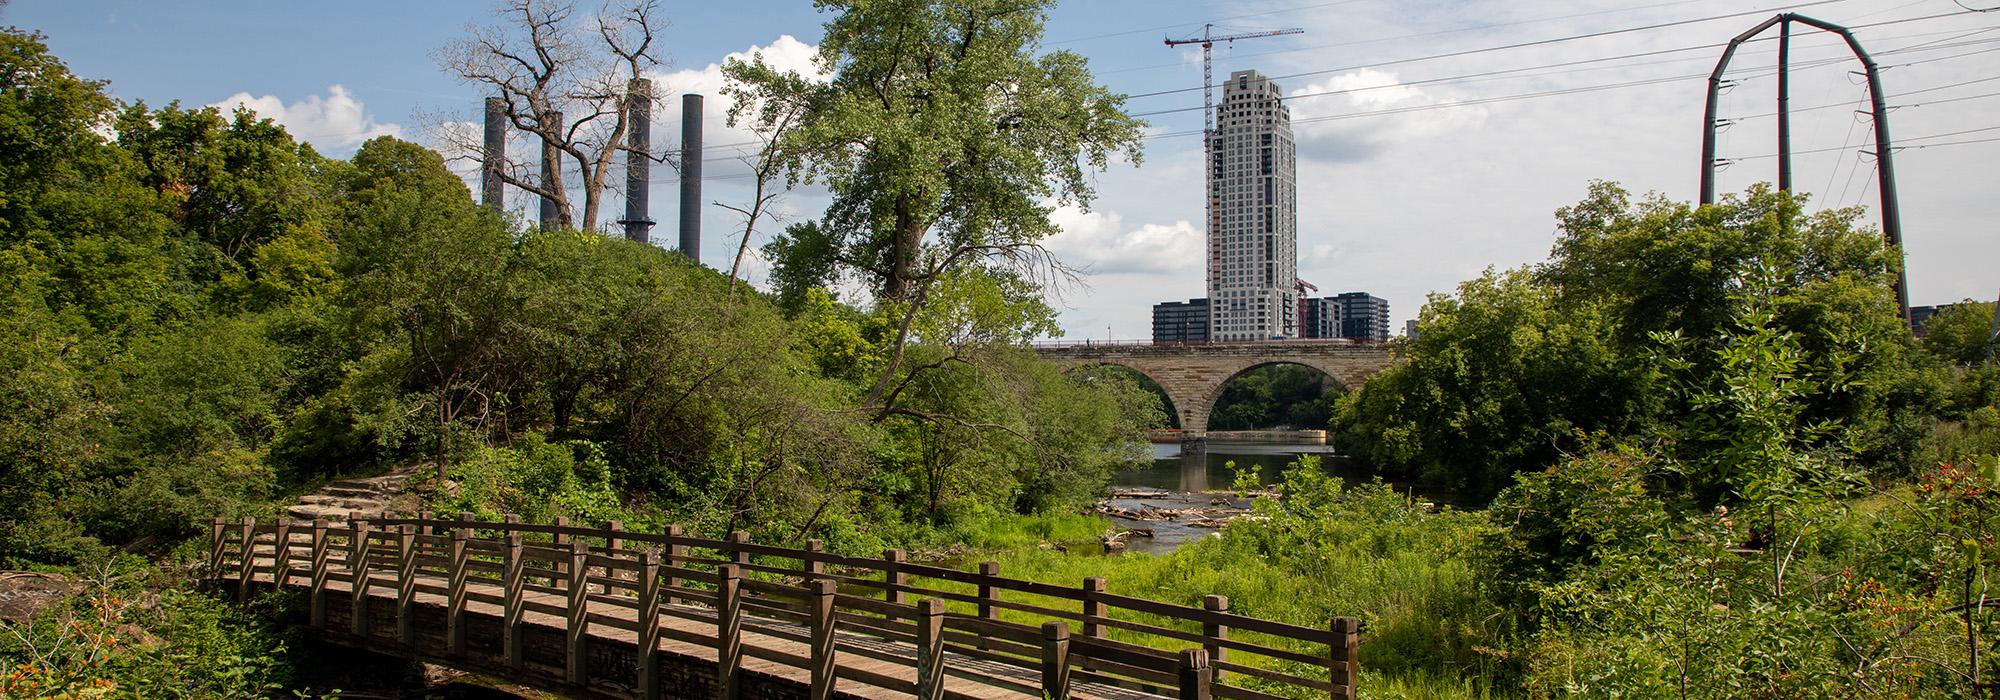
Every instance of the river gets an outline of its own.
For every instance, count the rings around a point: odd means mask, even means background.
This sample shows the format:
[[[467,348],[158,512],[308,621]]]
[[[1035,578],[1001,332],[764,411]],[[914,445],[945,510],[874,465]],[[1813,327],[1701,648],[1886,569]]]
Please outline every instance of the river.
[[[1204,465],[1184,459],[1178,444],[1153,444],[1152,466],[1123,471],[1113,475],[1112,490],[1126,495],[1111,499],[1109,505],[1130,510],[1151,509],[1177,510],[1207,508],[1246,511],[1253,507],[1254,499],[1239,498],[1231,492],[1236,475],[1227,465],[1233,461],[1240,470],[1259,465],[1258,480],[1263,486],[1281,482],[1284,469],[1301,455],[1315,454],[1321,457],[1321,468],[1329,474],[1352,482],[1369,480],[1376,476],[1349,458],[1335,454],[1333,448],[1322,444],[1295,444],[1210,441]],[[1165,554],[1197,538],[1219,534],[1219,529],[1190,524],[1188,517],[1169,520],[1142,520],[1107,515],[1118,527],[1151,529],[1153,538],[1133,537],[1128,540],[1127,552]],[[1412,489],[1417,495],[1429,495],[1423,487],[1393,482],[1399,490]]]

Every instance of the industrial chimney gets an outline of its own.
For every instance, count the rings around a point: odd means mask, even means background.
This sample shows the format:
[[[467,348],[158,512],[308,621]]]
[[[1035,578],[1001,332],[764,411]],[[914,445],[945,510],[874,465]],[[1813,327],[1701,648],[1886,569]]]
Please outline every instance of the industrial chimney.
[[[561,152],[554,143],[544,140],[542,145],[541,180],[545,188],[552,184],[556,187],[561,187]],[[556,199],[549,196],[543,196],[540,201],[539,220],[541,229],[546,231],[557,229],[567,224],[563,221]],[[547,114],[559,130],[564,123],[562,112],[552,111]]]
[[[626,213],[622,222],[628,240],[649,244],[650,229],[654,224],[649,212],[649,190],[651,166],[650,147],[651,85],[648,79],[635,79],[630,83],[628,104],[629,114],[629,128],[627,150],[625,157],[627,166]]]
[[[704,97],[698,93],[683,94],[681,171],[680,172],[679,245],[681,252],[698,264],[700,259],[700,231],[702,152],[702,120]]]
[[[490,97],[485,99],[482,171],[481,204],[497,212],[504,210],[504,193],[501,175],[505,162],[506,120],[504,99],[499,97]]]

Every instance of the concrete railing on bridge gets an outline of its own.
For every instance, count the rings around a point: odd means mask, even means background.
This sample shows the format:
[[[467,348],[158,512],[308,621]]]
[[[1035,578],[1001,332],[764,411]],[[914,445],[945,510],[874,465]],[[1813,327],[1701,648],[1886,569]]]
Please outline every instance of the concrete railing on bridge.
[[[336,528],[325,521],[213,522],[209,555],[214,580],[247,601],[256,588],[272,586],[305,592],[308,623],[330,641],[495,675],[524,684],[595,697],[804,698],[910,696],[920,698],[1047,698],[1280,700],[1293,697],[1355,698],[1359,625],[1353,618],[1334,618],[1326,628],[1305,627],[1229,613],[1226,597],[1208,596],[1198,608],[1109,593],[1102,577],[1070,587],[1000,577],[992,561],[970,571],[910,563],[900,550],[876,558],[836,555],[811,540],[802,549],[755,544],[741,531],[719,540],[688,536],[675,526],[659,534],[555,524],[477,521],[463,513],[458,519],[361,517]]]

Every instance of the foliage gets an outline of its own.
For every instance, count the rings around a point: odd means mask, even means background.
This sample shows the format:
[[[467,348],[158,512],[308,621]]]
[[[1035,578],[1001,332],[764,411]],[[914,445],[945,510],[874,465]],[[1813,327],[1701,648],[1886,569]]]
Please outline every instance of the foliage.
[[[1418,337],[1406,345],[1406,362],[1372,379],[1335,417],[1340,443],[1390,473],[1421,476],[1452,484],[1475,498],[1492,494],[1515,472],[1540,468],[1601,434],[1646,440],[1673,439],[1685,415],[1702,412],[1673,382],[1712,386],[1726,374],[1722,347],[1746,307],[1757,305],[1773,330],[1797,345],[1790,369],[1804,381],[1796,423],[1845,425],[1847,448],[1882,474],[1908,473],[1923,436],[1923,416],[1935,409],[1936,397],[1895,315],[1889,288],[1896,260],[1873,232],[1855,227],[1858,210],[1827,210],[1807,216],[1794,196],[1761,185],[1700,208],[1654,196],[1637,202],[1613,184],[1595,182],[1587,199],[1557,212],[1560,231],[1549,261],[1530,268],[1486,275],[1462,285],[1456,297],[1435,296],[1421,314]],[[1727,461],[1726,445],[1695,440],[1678,444],[1690,463]]]
[[[1251,369],[1229,381],[1211,409],[1209,427],[1213,430],[1255,430],[1285,426],[1310,430],[1323,429],[1329,423],[1335,403],[1345,392],[1336,385],[1326,388],[1327,377],[1318,371],[1301,365],[1275,364]]]
[[[1922,344],[1924,349],[1934,356],[1962,366],[1984,365],[1988,361],[1993,330],[1994,303],[1968,300],[1944,306],[1925,322],[1926,334]]]
[[[112,572],[125,567],[109,567],[99,570],[75,595],[47,609],[34,622],[17,627],[0,622],[0,696],[11,698],[139,697],[234,698],[268,697],[284,688],[293,674],[293,661],[287,657],[288,630],[275,622],[272,607],[283,603],[271,598],[248,610],[180,585],[149,589],[141,585],[148,572],[128,570],[116,576]]]
[[[1349,395],[1339,405],[1334,442],[1388,473],[1423,477],[1453,486],[1476,499],[1490,494],[1514,472],[1547,463],[1591,433],[1620,434],[1642,428],[1656,400],[1652,376],[1626,361],[1624,350],[1612,342],[1614,318],[1603,306],[1561,307],[1554,294],[1525,271],[1490,272],[1462,284],[1456,297],[1435,295],[1420,314],[1418,336],[1404,345],[1404,361],[1373,377],[1363,390]]]

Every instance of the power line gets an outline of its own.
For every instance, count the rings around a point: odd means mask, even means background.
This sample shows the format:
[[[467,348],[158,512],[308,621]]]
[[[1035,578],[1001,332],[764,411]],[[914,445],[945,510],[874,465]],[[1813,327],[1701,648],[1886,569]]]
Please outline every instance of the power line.
[[[2000,137],[1984,138],[1945,142],[1895,146],[1892,150],[1897,151],[1986,143],[1991,142],[2000,142]],[[1957,132],[1899,139],[1899,141],[1915,141],[1961,134],[1996,130],[2000,127],[1988,127]],[[1823,153],[1846,150],[1847,146],[1797,151],[1792,151],[1792,155],[1801,155]],[[1776,153],[1758,155],[1737,157],[1726,159],[1729,163],[1778,157]],[[1871,150],[1861,150],[1865,154],[1872,154]]]
[[[1339,0],[1336,1],[1285,9],[1236,15],[1197,21],[1179,23],[1139,29],[1114,32],[1049,42],[1050,45],[1060,45],[1137,34],[1187,27],[1198,27],[1203,24],[1210,24],[1239,19],[1289,13],[1362,2],[1367,0]],[[1687,3],[1700,0],[1682,0]]]
[[[1390,60],[1344,67],[1311,71],[1270,77],[1271,80],[1280,80],[1409,63],[1466,56],[1608,36],[1763,14],[1774,10],[1788,10],[1837,3],[1845,0],[1818,0],[1809,3],[1748,11],[1610,30],[1605,30],[1539,40],[1435,54],[1413,58]],[[1129,99],[1182,93],[1205,89],[1208,85],[1127,95]],[[1964,13],[1960,12],[1940,16]]]
[[[1385,85],[1369,86],[1290,95],[1285,97],[1286,101],[1307,98],[1431,84],[1465,82],[1519,73],[1531,73],[1527,77],[1540,77],[1580,71],[1547,71],[1546,69],[1561,68],[1725,47],[1727,42],[1623,54],[1615,56],[1594,58],[1400,82]],[[1838,57],[1813,61],[1798,67],[1802,69],[1851,61],[1851,55]],[[1135,113],[1130,116],[1141,117],[1192,111],[1200,107],[1184,107]],[[1990,52],[2000,49],[1988,49],[1950,56],[1908,62],[1897,66],[1906,66]],[[1626,68],[1680,62],[1692,59],[1671,59],[1664,61],[1636,63],[1615,67]],[[1926,47],[1930,49],[1954,48],[1965,45],[1982,45],[1995,40],[1962,43]],[[1906,47],[1875,54],[1879,56],[1893,55],[1909,51],[1924,50],[1917,47]]]
[[[1676,0],[1635,7],[1627,7],[1501,23],[1351,41],[1293,49],[1236,55],[1235,58],[1247,58],[1294,53],[1421,38],[1531,24],[1590,16],[1657,8],[1699,2],[1703,0]],[[1119,73],[1179,67],[1181,63],[1173,63],[1117,69],[1101,72],[1106,75]]]

